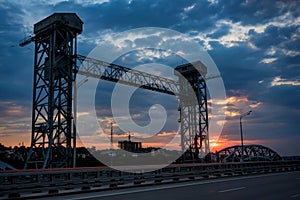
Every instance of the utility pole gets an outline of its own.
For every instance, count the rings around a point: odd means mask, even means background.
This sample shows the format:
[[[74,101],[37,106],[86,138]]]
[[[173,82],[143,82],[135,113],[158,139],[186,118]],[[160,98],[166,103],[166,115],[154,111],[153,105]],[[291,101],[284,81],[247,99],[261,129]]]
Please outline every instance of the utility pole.
[[[111,139],[110,137],[111,141],[111,149],[113,149],[113,122],[111,122]]]

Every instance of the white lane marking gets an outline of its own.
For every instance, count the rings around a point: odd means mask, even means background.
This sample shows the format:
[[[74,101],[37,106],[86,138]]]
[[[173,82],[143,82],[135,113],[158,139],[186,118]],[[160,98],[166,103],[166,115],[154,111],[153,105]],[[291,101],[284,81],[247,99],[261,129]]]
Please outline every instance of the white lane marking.
[[[217,192],[222,193],[234,191],[245,189],[247,187],[239,187],[237,188],[233,188],[219,191]]]
[[[159,185],[151,188],[137,189],[134,190],[134,188],[131,190],[127,191],[117,192],[109,191],[110,193],[99,194],[93,195],[89,195],[86,192],[87,196],[83,197],[72,197],[67,199],[66,197],[62,198],[64,200],[75,200],[86,199],[104,197],[120,195],[137,193],[142,192],[155,191],[160,190],[177,188],[189,186],[201,185],[213,183],[217,183],[233,181],[246,179],[250,179],[263,177],[274,176],[283,175],[292,173],[296,173],[294,172],[282,172],[284,173],[265,174],[261,175],[257,175],[242,177],[237,177],[222,179],[217,179],[213,180],[203,181],[188,183],[181,183],[174,185],[163,185],[165,186]],[[60,199],[57,196],[56,199]]]
[[[300,194],[294,194],[296,195],[292,195],[291,198],[295,198],[300,197]]]

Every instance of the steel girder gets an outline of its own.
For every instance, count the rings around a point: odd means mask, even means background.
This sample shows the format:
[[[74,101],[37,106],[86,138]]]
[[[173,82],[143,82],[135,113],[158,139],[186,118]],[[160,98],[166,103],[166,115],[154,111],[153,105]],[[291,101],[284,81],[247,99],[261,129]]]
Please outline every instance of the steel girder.
[[[206,83],[204,79],[205,74],[200,74],[199,69],[196,69],[193,64],[189,63],[175,68],[177,74],[179,78],[180,94],[180,105],[179,109],[180,113],[181,133],[181,147],[183,152],[187,152],[182,159],[187,160],[195,160],[203,157],[208,154],[210,150],[209,147],[208,120],[208,115]]]
[[[262,145],[244,145],[244,151],[242,151],[242,146],[236,145],[237,146],[233,146],[225,148],[217,152],[217,156],[221,162],[238,162],[242,161],[242,154],[245,156],[243,157],[244,161],[270,161],[281,160],[281,159],[280,155],[273,150],[269,148]]]
[[[173,80],[151,74],[132,69],[122,66],[111,63],[109,63],[91,58],[79,55],[77,55],[77,59],[81,65],[80,70],[79,68],[78,74],[85,75],[83,76],[91,77],[124,84],[142,88],[172,95],[179,95],[179,87],[178,82]]]

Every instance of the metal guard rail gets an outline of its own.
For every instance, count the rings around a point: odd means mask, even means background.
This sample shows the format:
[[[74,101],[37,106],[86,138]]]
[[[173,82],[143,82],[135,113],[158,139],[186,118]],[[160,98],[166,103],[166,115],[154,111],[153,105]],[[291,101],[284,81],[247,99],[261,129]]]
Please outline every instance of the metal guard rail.
[[[258,173],[266,173],[284,171],[295,171],[300,170],[300,160],[296,161],[273,161],[234,163],[209,163],[179,164],[173,164],[161,169],[152,172],[140,173],[143,171],[137,171],[127,172],[119,171],[106,167],[77,168],[61,169],[27,170],[18,170],[4,171],[0,172],[0,199],[7,197],[9,198],[11,194],[18,194],[12,197],[20,197],[20,193],[22,193],[34,190],[42,190],[47,188],[50,195],[51,192],[59,193],[57,188],[76,187],[81,187],[82,190],[87,189],[89,190],[92,187],[101,187],[105,186],[110,187],[116,187],[128,184],[133,186],[138,185],[156,184],[169,181],[174,182],[205,178],[240,175]],[[130,165],[125,168],[130,168]]]

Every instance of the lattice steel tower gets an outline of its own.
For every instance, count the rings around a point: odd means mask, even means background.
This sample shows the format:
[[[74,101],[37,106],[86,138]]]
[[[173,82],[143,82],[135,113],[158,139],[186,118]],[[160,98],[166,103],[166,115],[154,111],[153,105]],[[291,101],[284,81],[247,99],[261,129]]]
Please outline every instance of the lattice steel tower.
[[[32,120],[32,126],[31,147],[26,162],[25,168],[30,167],[42,168],[55,167],[71,167],[72,163],[72,152],[73,140],[76,135],[72,130],[72,87],[76,74],[76,51],[77,35],[81,33],[83,23],[79,17],[74,13],[56,13],[35,24],[34,29],[35,52],[34,59],[34,82],[33,97]]]
[[[206,83],[204,79],[207,72],[207,68],[199,60],[198,62],[181,65],[175,68],[175,73],[179,78],[179,96],[180,104],[179,108],[180,114],[180,124],[181,144],[182,152],[186,152],[183,159],[186,160],[196,160],[203,157],[208,154],[210,150],[209,147],[208,122],[208,115]]]

